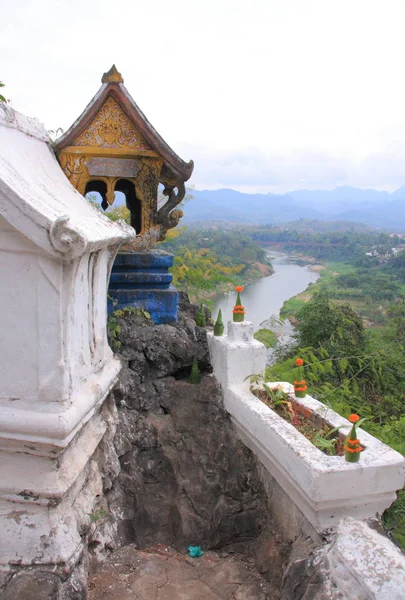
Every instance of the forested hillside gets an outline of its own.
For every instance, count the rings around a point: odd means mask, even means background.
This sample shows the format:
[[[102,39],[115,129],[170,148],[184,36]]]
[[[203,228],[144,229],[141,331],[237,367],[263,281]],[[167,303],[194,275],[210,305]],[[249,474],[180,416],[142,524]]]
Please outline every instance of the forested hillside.
[[[272,245],[278,245],[288,252],[299,252],[313,257],[320,260],[343,260],[354,261],[364,259],[367,252],[373,253],[378,257],[392,254],[392,249],[401,246],[405,241],[401,236],[391,236],[385,233],[374,231],[363,232],[345,231],[320,232],[316,233],[305,230],[298,231],[292,228],[271,227],[252,227],[247,230],[252,239],[263,246]]]
[[[203,301],[208,304],[217,295],[231,289],[238,284],[244,284],[271,273],[271,266],[266,257],[266,252],[256,243],[247,236],[239,232],[225,232],[213,230],[188,230],[184,228],[179,228],[169,233],[167,241],[160,244],[159,248],[175,254],[174,265],[171,270],[174,282],[178,289],[187,292],[193,301]]]

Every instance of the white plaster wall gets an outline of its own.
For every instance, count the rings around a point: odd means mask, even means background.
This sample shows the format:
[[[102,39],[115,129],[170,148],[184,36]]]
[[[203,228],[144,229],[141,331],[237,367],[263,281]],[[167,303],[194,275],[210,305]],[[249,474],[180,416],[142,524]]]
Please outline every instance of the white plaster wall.
[[[0,403],[18,402],[22,404],[34,401],[59,401],[66,393],[63,374],[62,332],[60,328],[62,269],[60,262],[46,254],[10,225],[0,215],[0,273],[1,277],[0,310],[0,351],[2,371],[1,376]]]
[[[68,350],[67,359],[69,364],[71,385],[73,390],[79,388],[93,373],[102,369],[107,360],[114,360],[112,352],[108,344],[106,327],[107,317],[107,298],[106,294],[110,272],[111,250],[107,248],[90,254],[86,253],[82,256],[78,265],[66,264],[64,268],[64,279],[71,279],[71,286],[66,288],[66,345]]]
[[[343,457],[325,455],[289,423],[283,419],[252,394],[239,385],[229,386],[225,393],[225,406],[246,445],[252,450],[270,473],[278,482],[317,531],[321,532],[328,528],[336,526],[341,516],[350,515],[356,518],[369,518],[382,513],[395,499],[395,492],[403,487],[405,475],[405,459],[401,455],[363,431],[359,430],[360,439],[368,446],[359,463],[347,463]],[[348,431],[350,425],[346,420],[339,417]]]
[[[0,103],[0,212],[7,221],[48,253],[61,257],[63,255],[72,257],[82,254],[85,248],[89,251],[96,251],[107,246],[127,242],[135,237],[135,232],[131,227],[112,222],[93,207],[73,187],[64,174],[48,145],[50,141],[44,128],[38,121],[29,118]],[[49,236],[51,226],[59,218],[68,216],[68,222],[60,224],[53,237]]]

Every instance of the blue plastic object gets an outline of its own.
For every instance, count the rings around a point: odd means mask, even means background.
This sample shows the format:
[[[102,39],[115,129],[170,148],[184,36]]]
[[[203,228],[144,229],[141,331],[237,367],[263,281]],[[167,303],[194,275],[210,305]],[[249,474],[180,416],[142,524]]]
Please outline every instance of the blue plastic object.
[[[190,557],[195,558],[200,557],[204,555],[204,551],[202,551],[201,546],[190,546],[192,545],[188,546],[188,552]]]

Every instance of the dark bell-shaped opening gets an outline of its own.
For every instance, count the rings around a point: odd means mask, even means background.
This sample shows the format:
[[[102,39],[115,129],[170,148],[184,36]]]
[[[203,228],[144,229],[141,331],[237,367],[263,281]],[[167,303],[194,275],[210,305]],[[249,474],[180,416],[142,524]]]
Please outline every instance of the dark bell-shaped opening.
[[[143,226],[142,217],[142,205],[141,201],[137,198],[134,184],[130,181],[125,179],[121,179],[116,182],[115,188],[115,192],[122,192],[125,196],[126,201],[126,205],[131,215],[131,219],[130,224],[135,230],[138,234],[142,231]]]
[[[92,193],[99,194],[102,200],[101,206],[105,212],[109,205],[106,198],[107,190],[107,185],[104,181],[98,180],[92,180],[87,183],[84,196],[89,199],[87,195]],[[96,201],[97,204],[97,200]]]

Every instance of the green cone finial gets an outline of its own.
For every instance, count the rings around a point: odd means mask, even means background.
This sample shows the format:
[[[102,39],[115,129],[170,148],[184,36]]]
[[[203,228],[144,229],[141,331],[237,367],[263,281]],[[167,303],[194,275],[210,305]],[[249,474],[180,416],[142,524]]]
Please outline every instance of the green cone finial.
[[[204,308],[202,303],[201,302],[200,307],[195,319],[196,325],[200,327],[205,327],[206,325],[205,313]]]
[[[195,356],[193,360],[193,361],[189,378],[190,383],[198,385],[201,381],[201,375],[196,356]]]
[[[236,322],[243,322],[244,320],[245,312],[244,308],[241,303],[240,293],[243,289],[243,287],[241,286],[236,286],[235,291],[237,291],[237,295],[236,304],[234,307],[233,312],[233,321]]]
[[[345,441],[344,449],[345,459],[347,462],[354,463],[358,462],[360,458],[360,454],[362,450],[359,439],[357,439],[356,423],[359,421],[359,416],[355,414],[351,414],[349,417],[349,421],[352,423],[352,427],[348,436]]]
[[[222,336],[224,331],[224,325],[222,319],[222,312],[220,308],[219,310],[216,322],[214,326],[214,336]]]

